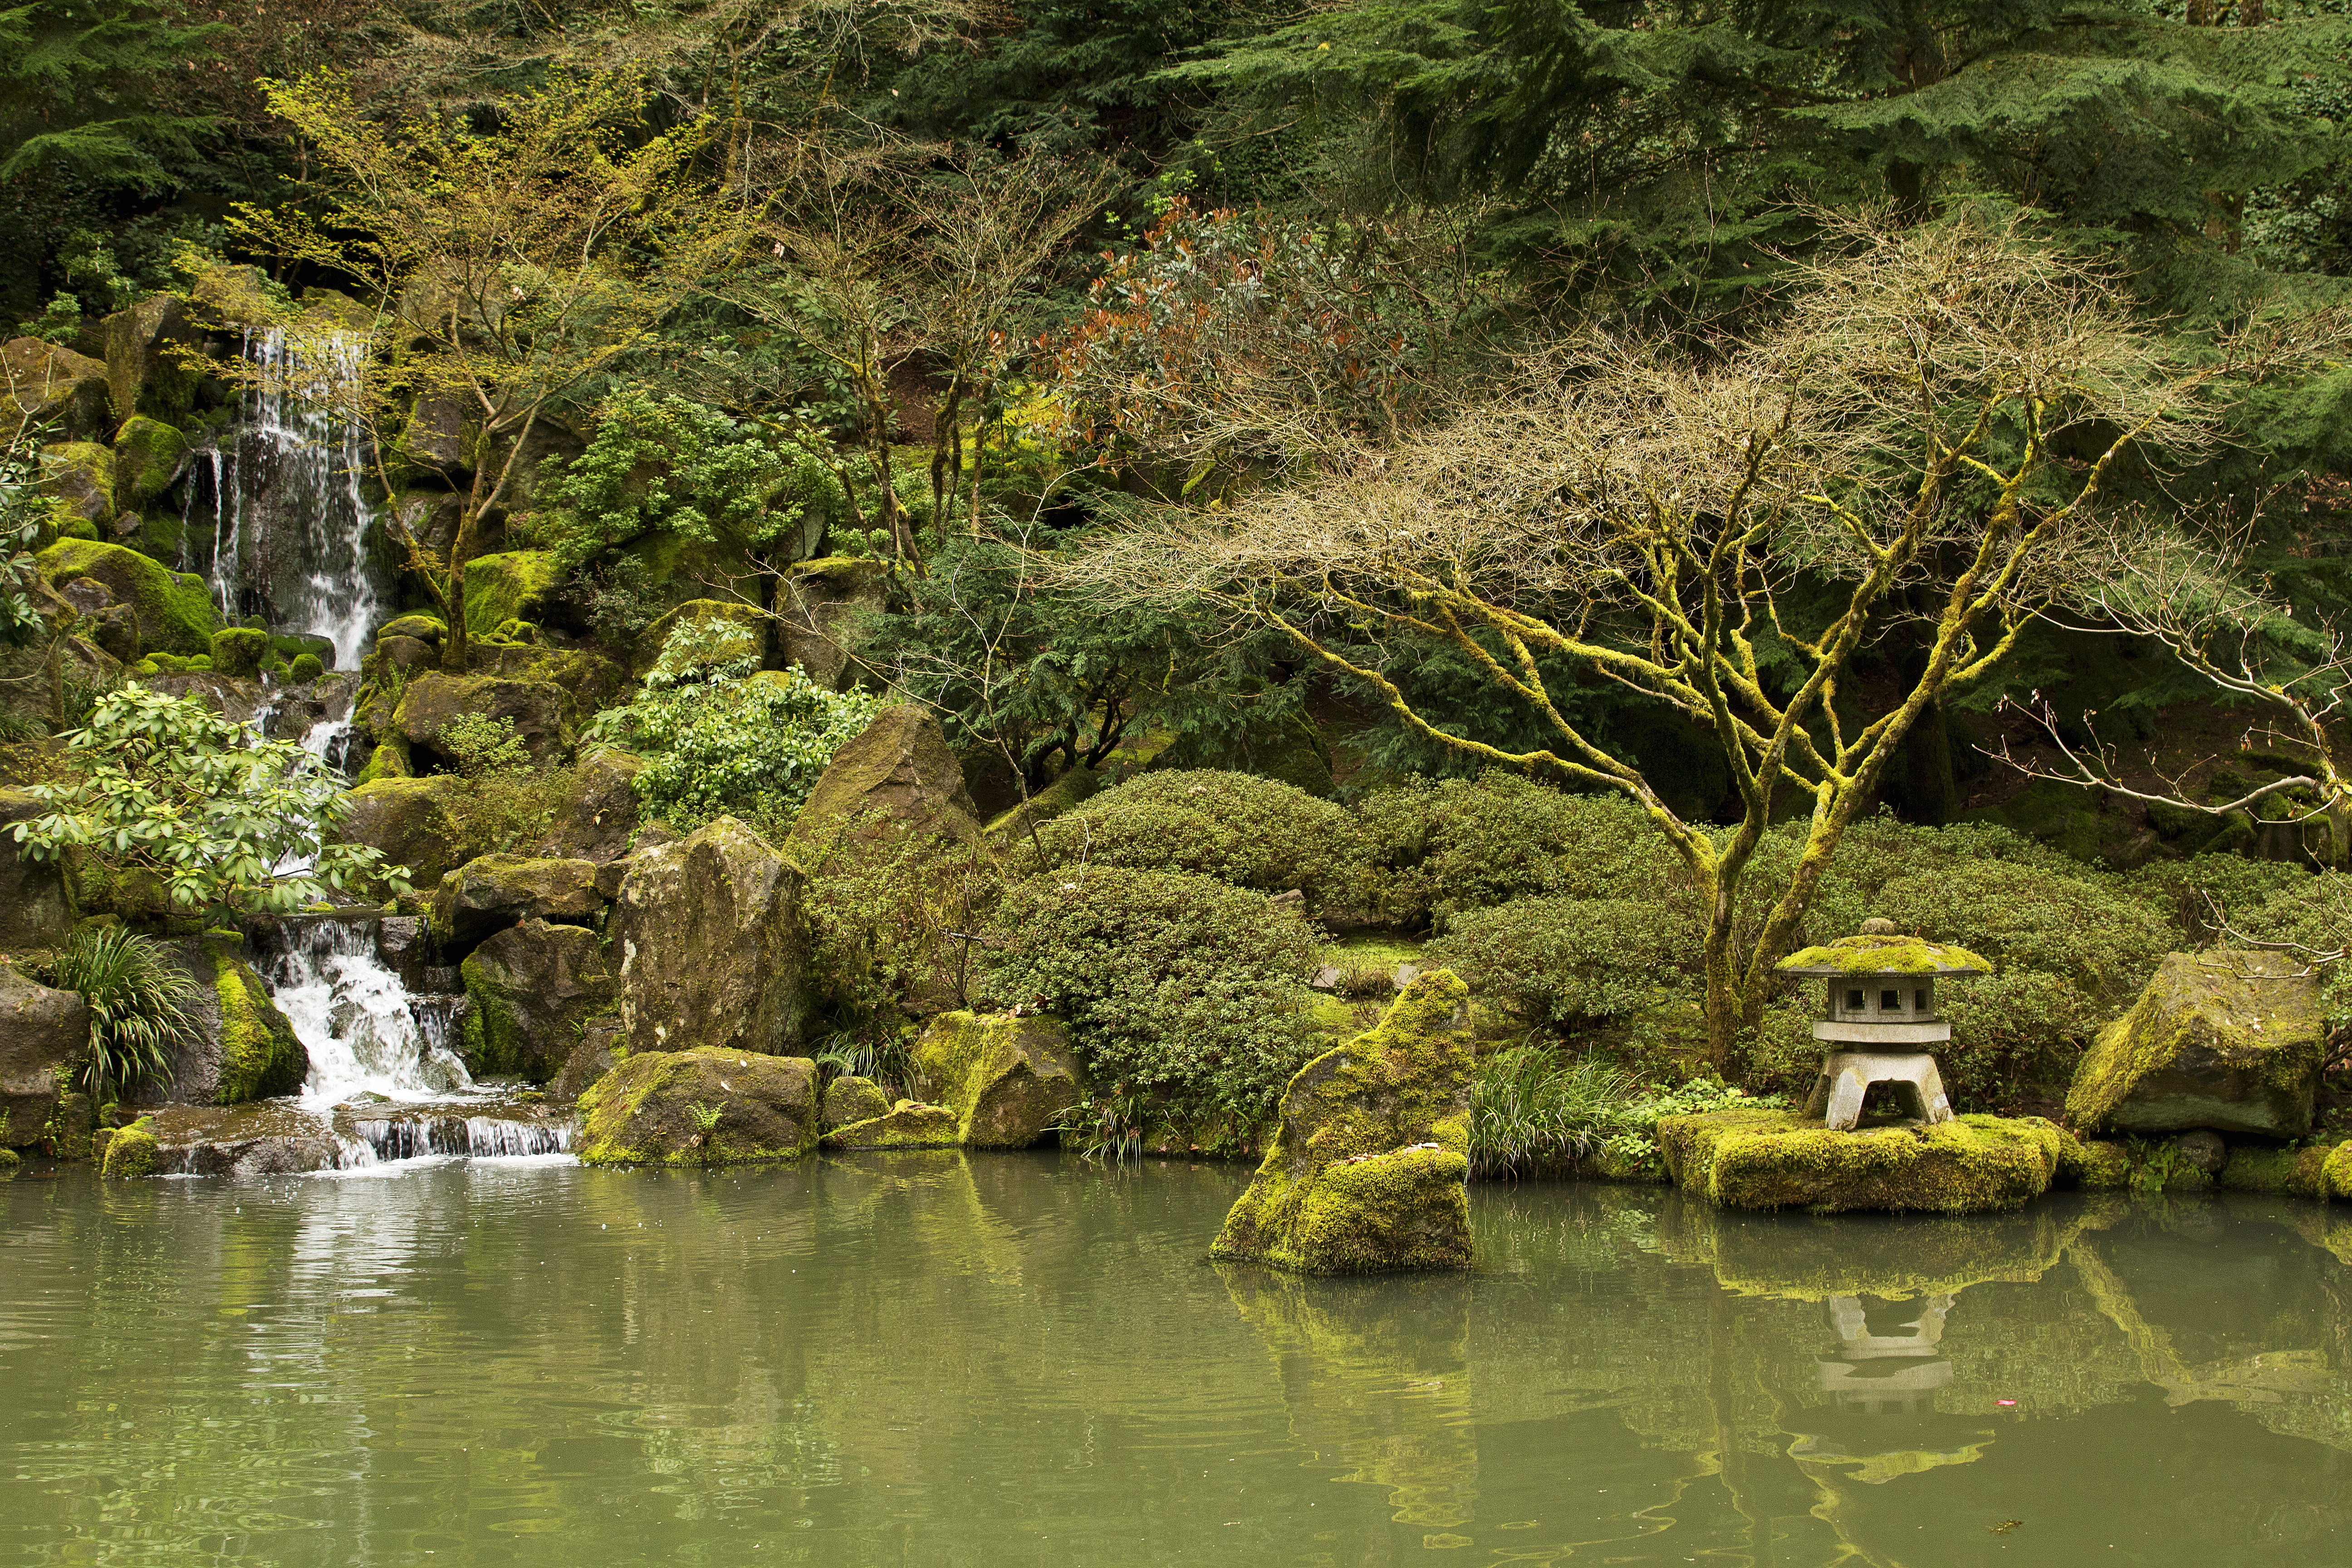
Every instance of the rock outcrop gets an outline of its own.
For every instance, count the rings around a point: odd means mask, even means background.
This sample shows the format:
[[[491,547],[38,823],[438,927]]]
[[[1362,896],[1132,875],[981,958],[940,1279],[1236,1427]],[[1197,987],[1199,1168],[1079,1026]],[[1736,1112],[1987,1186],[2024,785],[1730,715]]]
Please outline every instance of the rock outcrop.
[[[2079,1066],[2066,1101],[2067,1121],[2085,1133],[2103,1128],[2130,1132],[2178,1132],[2195,1128],[2291,1138],[2310,1131],[2325,1041],[2316,982],[2303,966],[2278,953],[2220,952],[2168,954],[2129,1012],[2103,1029]]]
[[[79,579],[93,578],[105,584],[118,602],[134,609],[143,647],[181,656],[208,656],[217,623],[205,579],[194,574],[179,574],[125,546],[92,540],[63,539],[40,552],[35,559],[45,576],[60,589]]]
[[[58,1106],[66,1078],[81,1061],[89,1046],[89,1011],[79,994],[42,986],[5,961],[0,961],[0,1145],[23,1148],[38,1142]]]
[[[2056,1125],[2042,1120],[1969,1115],[1932,1125],[1836,1131],[1790,1110],[1738,1110],[1663,1119],[1656,1135],[1670,1174],[1685,1190],[1721,1208],[1749,1210],[1800,1208],[1819,1212],[1880,1212],[1979,1213],[2014,1208],[2045,1192],[2063,1167],[2081,1168],[2093,1157]]]
[[[600,748],[582,758],[573,769],[574,786],[548,836],[537,847],[537,854],[547,857],[586,859],[603,865],[625,856],[639,817],[633,782],[645,764],[643,758],[609,748]]]
[[[579,1099],[582,1128],[579,1155],[584,1163],[694,1165],[772,1161],[798,1157],[813,1145],[816,1131],[815,1068],[808,1058],[698,1047],[686,1051],[636,1051],[606,1073]]]
[[[551,1103],[565,1106],[575,1102],[622,1059],[625,1042],[617,1017],[591,1017],[582,1025],[580,1037],[555,1079],[546,1088]]]
[[[226,942],[212,946],[212,999],[218,1012],[217,1065],[213,1099],[225,1106],[289,1094],[299,1091],[309,1073],[308,1055],[289,1020],[275,1005],[261,977]]]
[[[886,607],[885,563],[869,560],[827,557],[799,563],[786,574],[781,635],[784,645],[782,663],[800,666],[814,683],[828,689],[841,689],[846,683],[862,618]]]
[[[336,833],[340,842],[374,847],[382,853],[385,866],[406,866],[414,887],[436,888],[459,855],[457,826],[451,811],[467,788],[464,779],[450,774],[419,778],[382,778],[360,785],[350,794],[351,813]]]
[[[27,847],[16,842],[13,828],[17,823],[46,815],[49,809],[27,790],[0,787],[0,953],[18,953],[62,946],[69,933],[73,917],[60,860],[35,860]]]
[[[19,422],[28,429],[55,428],[65,440],[100,440],[113,426],[106,363],[37,338],[20,337],[0,345],[0,379]]]
[[[1449,971],[1438,970],[1416,977],[1391,1006],[1379,1026],[1313,1059],[1294,1077],[1283,1096],[1280,1124],[1251,1186],[1233,1206],[1212,1256],[1318,1273],[1468,1268],[1472,1258],[1465,1187],[1469,1131],[1469,1089],[1475,1065],[1468,1026],[1467,987]]]
[[[793,843],[817,847],[847,819],[878,810],[920,832],[960,839],[975,838],[982,830],[958,761],[936,719],[907,704],[893,704],[881,710],[865,730],[838,752],[817,782],[795,820]]]
[[[470,1004],[462,1026],[466,1062],[474,1076],[518,1075],[539,1084],[558,1077],[582,1042],[587,1019],[613,1007],[614,987],[599,939],[589,930],[530,918],[492,935],[464,960],[460,970]]]
[[[1084,1077],[1063,1025],[1048,1017],[952,1012],[935,1017],[913,1049],[911,1060],[940,1104],[954,1113],[960,1142],[983,1148],[1024,1148],[1038,1142],[1085,1094]]]
[[[152,1174],[242,1176],[290,1173],[337,1168],[341,1147],[329,1125],[316,1114],[281,1102],[221,1107],[170,1105],[142,1120],[152,1140]]]
[[[823,1097],[824,1124],[830,1131],[885,1115],[892,1102],[873,1081],[861,1076],[844,1075],[832,1079]]]
[[[741,822],[724,816],[683,839],[633,856],[612,917],[622,1021],[634,1050],[659,1052],[709,1046],[782,1056],[800,1044],[806,1008],[804,938],[798,912],[799,878],[779,855]]]
[[[414,678],[403,693],[391,719],[390,730],[412,748],[421,748],[446,763],[457,761],[440,745],[443,729],[464,714],[474,714],[489,721],[509,720],[535,763],[542,766],[559,761],[572,744],[573,697],[566,688],[554,682],[489,676],[455,676],[436,670]]]
[[[541,858],[508,855],[485,855],[445,874],[437,888],[433,910],[434,930],[443,942],[462,951],[525,919],[571,925],[587,925],[605,906],[596,889],[596,865],[590,860]]]

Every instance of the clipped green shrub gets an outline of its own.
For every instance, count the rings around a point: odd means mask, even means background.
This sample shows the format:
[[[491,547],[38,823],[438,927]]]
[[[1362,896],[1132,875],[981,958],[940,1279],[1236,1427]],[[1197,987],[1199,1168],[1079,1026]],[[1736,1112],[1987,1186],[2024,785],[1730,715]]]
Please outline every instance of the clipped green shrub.
[[[1265,892],[1300,889],[1318,908],[1353,903],[1362,879],[1362,855],[1358,826],[1345,808],[1275,780],[1240,773],[1174,770],[1147,773],[1039,826],[1034,843],[1016,846],[1033,863],[1042,848],[1044,868],[1082,864],[1186,872]]]
[[[2279,909],[2291,908],[2294,898],[2315,890],[2315,876],[2304,867],[2283,862],[2255,860],[2234,855],[2200,855],[2186,859],[2153,862],[2128,874],[2126,884],[2134,893],[2163,913],[2198,946],[2223,938],[2223,923],[2237,927],[2244,919],[2271,920],[2276,911],[2263,912],[2274,900],[2287,900]]]
[[[1591,899],[1657,896],[1686,880],[1680,859],[1639,807],[1619,796],[1568,795],[1504,773],[1491,772],[1477,780],[1417,781],[1365,797],[1359,809],[1366,853],[1372,864],[1372,895],[1383,918],[1403,926],[1440,923],[1457,911],[1491,907],[1530,897]]]
[[[2287,943],[2287,951],[2315,964],[2320,976],[2323,1014],[2331,1029],[2341,1030],[2352,1026],[2352,963],[2340,956],[2352,948],[2352,876],[2330,871],[2304,877],[2259,903],[2231,912],[2231,929],[2246,942]]]
[[[993,1004],[1049,1011],[1066,1021],[1098,1095],[1141,1091],[1161,1104],[1171,1121],[1202,1117],[1258,1125],[1271,1119],[1286,1081],[1325,1043],[1309,1027],[1304,986],[1319,952],[1314,929],[1257,893],[1202,875],[1093,865],[1030,877],[1008,887],[991,923],[985,990]]]
[[[1884,810],[1850,826],[1841,840],[1834,857],[1824,869],[1804,919],[1808,942],[1823,942],[1857,931],[1863,920],[1884,913],[1876,905],[1880,891],[1887,883],[1950,868],[1997,862],[2033,868],[2063,876],[2085,876],[2084,864],[2007,827],[1990,823],[1964,823],[1937,827],[1906,824]],[[1777,858],[1793,859],[1808,825],[1801,822],[1788,825],[1772,835]],[[1786,874],[1774,879],[1776,895]],[[1766,857],[1759,850],[1758,872]]]
[[[1503,1006],[1528,1023],[1570,1031],[1631,1014],[1654,1002],[1662,989],[1684,989],[1699,958],[1703,933],[1691,912],[1655,900],[1536,898],[1456,914],[1429,950],[1429,963],[1455,970],[1482,999]]]
[[[198,990],[159,942],[117,926],[79,926],[48,968],[47,983],[81,994],[90,1014],[90,1045],[78,1079],[94,1104],[106,1105],[142,1083],[170,1083],[169,1049],[194,1026],[191,1008]]]
[[[1895,921],[1899,929],[1932,941],[1957,943],[1992,960],[1998,971],[2034,970],[2062,977],[2094,999],[2121,1005],[2136,994],[2182,937],[2163,915],[2129,893],[2120,878],[2076,868],[2067,872],[2043,866],[1997,860],[1958,860],[1889,879],[1878,890],[1870,912]]]

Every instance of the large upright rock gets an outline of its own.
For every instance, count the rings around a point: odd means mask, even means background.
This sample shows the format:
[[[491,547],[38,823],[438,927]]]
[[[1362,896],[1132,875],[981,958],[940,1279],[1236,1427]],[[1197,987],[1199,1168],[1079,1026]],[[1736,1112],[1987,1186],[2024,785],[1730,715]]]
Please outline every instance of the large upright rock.
[[[467,1068],[477,1076],[518,1075],[541,1084],[558,1077],[583,1039],[587,1020],[613,1005],[614,990],[599,938],[585,929],[530,919],[491,936],[464,960],[460,971],[471,1004],[462,1026]]]
[[[73,917],[61,860],[35,860],[28,847],[15,840],[15,824],[47,815],[50,808],[26,789],[0,787],[0,955],[61,947],[69,933]]]
[[[644,758],[609,748],[598,748],[582,758],[573,770],[573,787],[551,830],[536,849],[541,856],[585,859],[602,865],[627,854],[630,837],[639,820],[633,780],[645,765]]]
[[[936,1016],[912,1050],[913,1064],[928,1081],[940,1105],[955,1114],[959,1142],[975,1147],[1025,1148],[1040,1141],[1084,1095],[1084,1077],[1063,1025],[1048,1017],[953,1012]]]
[[[829,689],[841,689],[846,683],[862,618],[883,609],[887,605],[886,563],[871,560],[835,557],[801,562],[790,570],[783,582],[786,606],[781,623],[784,664],[800,666],[815,684]]]
[[[386,866],[406,866],[414,887],[436,888],[458,857],[457,826],[452,811],[467,788],[465,780],[451,774],[419,778],[383,778],[361,785],[350,794],[352,811],[336,834],[341,843],[375,847],[383,855]]]
[[[52,428],[62,440],[99,440],[113,427],[106,363],[37,338],[21,337],[0,345],[0,379],[17,422],[31,429]]]
[[[814,846],[838,828],[842,819],[879,809],[919,831],[960,839],[976,838],[982,830],[958,761],[936,719],[911,705],[893,704],[881,710],[866,728],[839,751],[819,779],[795,821],[793,840]]]
[[[212,948],[212,990],[219,1021],[215,1103],[229,1105],[296,1093],[310,1071],[307,1052],[286,1015],[277,1008],[262,978],[224,942]]]
[[[0,1147],[27,1147],[41,1141],[45,1127],[58,1104],[65,1077],[82,1061],[89,1041],[89,1013],[82,997],[74,992],[47,988],[26,976],[14,964],[0,960],[0,1113],[5,1113],[5,1127],[0,1127]]]
[[[1279,1127],[1252,1185],[1232,1207],[1212,1256],[1318,1273],[1466,1268],[1472,1262],[1465,1186],[1474,1054],[1467,1025],[1467,986],[1448,970],[1416,976],[1399,996],[1378,1027],[1312,1060],[1295,1076],[1285,1093]]]
[[[2129,1012],[2103,1029],[2081,1062],[2066,1100],[2067,1120],[2084,1134],[2102,1128],[2132,1132],[2177,1132],[2197,1128],[2281,1137],[2298,1137],[2310,1130],[2325,1043],[2317,984],[2305,966],[2274,952],[2220,952],[2168,954]]]
[[[582,1127],[579,1157],[588,1164],[719,1164],[793,1158],[809,1151],[818,1132],[814,1064],[807,1058],[704,1047],[683,1051],[635,1050],[582,1094],[579,1101]]]
[[[201,346],[201,339],[179,298],[160,293],[105,319],[107,374],[115,413],[121,419],[142,414],[176,425],[192,408],[200,376],[186,362],[185,353]]]
[[[635,1051],[676,1051],[703,1046],[782,1055],[801,1043],[805,1010],[804,941],[798,911],[799,878],[776,852],[741,822],[724,816],[680,840],[639,853],[621,885],[612,921],[624,1026]]]
[[[464,573],[464,617],[469,637],[490,637],[509,621],[533,622],[538,618],[541,603],[562,575],[552,551],[516,551],[476,557],[467,563]]]

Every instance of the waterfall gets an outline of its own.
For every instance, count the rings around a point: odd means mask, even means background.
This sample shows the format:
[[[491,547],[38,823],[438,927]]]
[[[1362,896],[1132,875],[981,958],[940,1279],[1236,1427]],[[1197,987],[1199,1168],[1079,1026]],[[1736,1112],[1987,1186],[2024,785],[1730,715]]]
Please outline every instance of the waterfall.
[[[322,920],[286,923],[284,950],[274,959],[270,978],[275,1002],[291,1021],[310,1057],[310,1070],[300,1097],[307,1106],[321,1109],[370,1098],[392,1100],[437,1099],[470,1092],[475,1088],[465,1066],[447,1043],[451,1020],[462,997],[413,997],[401,978],[379,956],[373,922]]]
[[[294,335],[274,329],[247,335],[245,353],[260,375],[237,423],[199,460],[184,514],[183,565],[191,542],[210,533],[209,581],[217,610],[227,623],[257,614],[273,628],[325,637],[333,643],[335,668],[354,669],[382,610],[386,574],[370,558],[369,542],[377,518],[362,489],[367,453],[362,427],[350,413],[368,352],[367,339],[352,332],[309,332]]]

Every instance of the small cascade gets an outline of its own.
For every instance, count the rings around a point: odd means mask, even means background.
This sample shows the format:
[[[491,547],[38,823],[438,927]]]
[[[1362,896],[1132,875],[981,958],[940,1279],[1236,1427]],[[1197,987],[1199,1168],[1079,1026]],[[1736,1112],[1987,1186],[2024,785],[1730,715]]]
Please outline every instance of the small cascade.
[[[347,1142],[344,1167],[421,1157],[510,1158],[568,1152],[573,1137],[568,1123],[516,1121],[485,1116],[436,1115],[399,1118],[349,1117],[339,1121],[338,1131]],[[362,1158],[353,1144],[364,1144],[368,1153]]]
[[[285,922],[269,976],[276,1003],[290,1020],[310,1055],[310,1073],[300,1098],[320,1109],[368,1097],[396,1100],[444,1097],[474,1089],[463,1062],[449,1047],[452,1019],[464,997],[412,996],[402,978],[379,957],[375,921],[368,920],[315,920]]]
[[[207,574],[217,609],[229,623],[259,615],[272,627],[325,637],[333,643],[335,668],[354,669],[382,609],[388,574],[370,553],[376,516],[363,489],[367,455],[362,425],[349,415],[369,349],[363,336],[318,331],[294,335],[274,329],[247,336],[246,353],[261,376],[237,424],[210,450],[198,453],[184,513],[183,569],[194,569],[190,542],[211,541]]]

